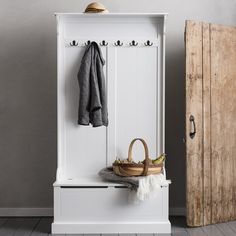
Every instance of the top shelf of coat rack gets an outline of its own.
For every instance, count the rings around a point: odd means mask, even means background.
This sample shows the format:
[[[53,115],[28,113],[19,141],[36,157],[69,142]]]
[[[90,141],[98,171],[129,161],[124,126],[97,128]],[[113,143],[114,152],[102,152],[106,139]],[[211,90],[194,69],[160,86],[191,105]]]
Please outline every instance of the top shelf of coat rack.
[[[157,17],[164,17],[168,15],[168,13],[102,13],[98,14],[92,13],[54,13],[55,16],[64,16],[73,17],[75,16],[87,18],[86,17],[98,18],[97,17],[103,18],[122,17]]]

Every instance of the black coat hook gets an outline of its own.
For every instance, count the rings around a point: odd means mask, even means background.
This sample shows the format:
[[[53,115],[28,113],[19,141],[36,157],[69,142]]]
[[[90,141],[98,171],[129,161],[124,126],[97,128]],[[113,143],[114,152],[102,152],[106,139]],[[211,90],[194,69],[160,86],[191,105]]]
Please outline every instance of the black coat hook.
[[[135,40],[131,40],[133,41],[130,43],[129,42],[130,46],[137,46],[138,44],[139,43],[135,42]]]
[[[70,41],[70,46],[78,46],[78,44],[74,39],[71,43]]]
[[[87,46],[91,43],[89,39],[85,44]]]
[[[122,46],[124,44],[119,41],[121,40],[117,40],[117,43],[116,41],[115,46]]]
[[[103,41],[99,44],[102,46],[107,46],[108,44],[105,40],[101,40]]]
[[[154,44],[148,40],[147,41],[147,42],[143,44],[146,46],[152,46]]]

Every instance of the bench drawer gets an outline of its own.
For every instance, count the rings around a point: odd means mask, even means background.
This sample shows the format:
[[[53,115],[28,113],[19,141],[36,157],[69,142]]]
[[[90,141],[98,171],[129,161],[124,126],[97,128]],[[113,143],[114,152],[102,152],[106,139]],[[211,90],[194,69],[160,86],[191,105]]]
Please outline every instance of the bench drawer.
[[[140,203],[134,203],[129,200],[129,191],[127,188],[107,187],[55,187],[55,204],[58,204],[58,209],[54,215],[56,221],[71,222],[122,222],[145,222],[166,220],[168,216],[168,187],[162,187],[156,196],[153,198]]]

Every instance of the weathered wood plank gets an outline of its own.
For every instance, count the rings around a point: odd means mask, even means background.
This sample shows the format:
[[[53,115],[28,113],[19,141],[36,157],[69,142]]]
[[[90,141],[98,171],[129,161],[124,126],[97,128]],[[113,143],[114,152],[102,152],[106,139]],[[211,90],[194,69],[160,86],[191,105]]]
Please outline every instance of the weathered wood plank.
[[[188,235],[187,231],[184,227],[180,227],[173,225],[171,228],[171,235],[174,236],[187,236]]]
[[[197,227],[199,228],[186,228],[187,232],[189,236],[209,236],[211,235],[207,235],[203,230],[202,227]]]
[[[171,234],[154,234],[154,236],[171,236]]]
[[[236,235],[236,231],[235,231],[226,223],[222,223],[214,225],[223,233],[223,235],[231,236],[235,236]],[[236,227],[236,222],[235,225]]]
[[[102,236],[102,234],[86,234],[86,236]],[[70,235],[72,236],[76,234],[69,234]],[[80,235],[84,235],[82,234],[78,234],[78,236]],[[68,235],[68,234],[67,234],[67,235]]]
[[[120,234],[104,234],[104,236],[118,236]],[[152,234],[152,236],[153,236],[153,235]]]
[[[181,230],[177,230],[177,231],[174,229],[171,230],[171,235],[174,236],[188,236],[189,235],[187,231],[185,229]]]
[[[0,236],[10,236],[14,234],[19,227],[23,224],[24,220],[24,218],[8,218],[5,223],[3,223],[1,228],[0,229]]]
[[[173,227],[171,235],[174,236],[188,236],[189,235],[187,231],[185,229],[179,230],[176,231]]]
[[[51,228],[52,218],[44,217],[46,218],[42,217],[37,225],[31,235],[34,236],[45,236],[51,233]]]
[[[236,236],[236,221],[232,221],[230,222],[225,223],[228,225],[226,226],[229,226],[235,233]]]
[[[118,236],[120,234],[101,234],[101,236]]]
[[[48,234],[48,236],[67,236],[67,234],[50,234],[52,233]],[[83,236],[83,234],[74,234],[71,236]]]
[[[236,160],[235,156],[236,150],[235,140],[236,132],[236,124],[235,120],[236,114],[236,66],[236,28],[189,21],[187,21],[186,26],[186,137],[187,171],[187,221],[189,226],[195,226],[206,225],[212,223],[217,223],[236,219],[236,186],[234,183],[236,176],[235,170],[236,166]],[[190,114],[195,116],[197,131],[196,135],[192,140],[188,136],[191,129],[189,119]],[[202,177],[196,173],[202,174]]]
[[[235,174],[236,162],[235,158],[236,148],[236,124],[235,120],[236,114],[236,66],[236,28],[216,25],[211,25],[211,128],[211,145],[212,167],[212,222],[214,223],[223,222],[229,220],[235,219],[235,193],[236,189],[235,180]]]
[[[204,232],[208,235],[221,236],[225,236],[225,234],[224,234],[214,225],[210,225],[206,226],[202,228]]]
[[[86,236],[88,235],[89,236],[102,236],[102,234],[86,234]]]
[[[186,165],[187,183],[186,187],[187,215],[187,224],[190,226],[198,226],[203,224],[203,151],[203,147],[202,142],[203,138],[202,127],[203,120],[202,119],[202,105],[203,101],[202,86],[203,73],[202,68],[202,23],[198,22],[188,21],[186,23]],[[196,134],[194,138],[191,138],[189,133],[193,131],[193,123],[189,121],[191,115],[194,117],[196,126]]]
[[[51,218],[46,218],[42,221],[40,226],[36,223],[41,221],[39,218],[0,218],[0,223],[5,222],[2,226],[0,236],[10,235],[14,235],[19,236],[26,235],[41,235],[52,235],[47,233],[49,228],[52,220]],[[172,236],[183,236],[187,235],[192,236],[220,236],[224,235],[231,236],[236,235],[236,221],[226,222],[228,223],[222,223],[214,225],[196,228],[186,228],[185,217],[171,217],[170,220],[172,224]],[[124,234],[124,235],[128,236],[132,235],[141,236],[159,236],[163,234]],[[67,236],[81,236],[84,234],[67,234]],[[36,232],[32,234],[32,229],[35,225],[37,229]],[[105,234],[102,236],[117,236],[117,234]],[[53,234],[56,235],[65,236],[65,234]],[[99,234],[92,234],[95,235],[101,235]],[[121,233],[120,236],[124,236]],[[166,236],[169,234],[164,234]]]
[[[136,234],[136,236],[154,236],[156,234]]]
[[[119,234],[119,236],[136,236],[136,234]]]
[[[185,228],[186,226],[184,217],[171,217],[172,229],[172,236],[183,236],[187,235],[198,236],[198,235],[205,236],[205,235],[212,236],[220,236],[224,235],[231,236],[236,235],[236,221],[233,221],[204,227],[196,228]],[[10,235],[14,234],[18,236],[27,235],[31,235],[32,229],[33,225],[37,226],[37,221],[41,220],[38,218],[7,218],[11,220],[11,223],[5,224],[4,229],[2,232],[1,236]],[[36,227],[41,229],[46,227],[50,225],[51,221],[50,219],[47,219],[48,222],[42,224],[45,226]],[[47,235],[45,230],[39,230],[36,235]],[[67,236],[81,236],[84,234],[67,234]],[[137,236],[151,236],[154,234],[137,234]],[[0,218],[0,222],[6,222],[7,219]],[[117,234],[109,234],[109,236],[117,236]],[[126,236],[134,235],[136,234],[125,234]],[[64,234],[53,234],[58,235],[66,236]],[[163,234],[155,234],[155,236],[159,236]],[[100,235],[98,234],[92,234],[95,235]],[[122,236],[124,234],[119,234]],[[17,225],[19,226],[17,229]],[[107,234],[103,235],[107,236]],[[25,234],[22,233],[25,232]],[[167,234],[164,235],[167,236]]]
[[[105,234],[105,236],[118,236],[120,234]]]
[[[211,74],[210,55],[210,25],[207,23],[203,23],[203,31],[202,35],[203,39],[203,64],[202,62],[203,68],[203,197],[203,225],[210,224],[212,220],[211,218],[212,214],[211,209],[211,192],[212,194],[211,187],[211,130],[211,96],[210,98],[211,90],[211,82],[210,78]]]
[[[16,230],[14,235],[21,236],[30,236],[37,224],[39,223],[40,219],[41,218],[24,218],[24,221],[20,227]]]

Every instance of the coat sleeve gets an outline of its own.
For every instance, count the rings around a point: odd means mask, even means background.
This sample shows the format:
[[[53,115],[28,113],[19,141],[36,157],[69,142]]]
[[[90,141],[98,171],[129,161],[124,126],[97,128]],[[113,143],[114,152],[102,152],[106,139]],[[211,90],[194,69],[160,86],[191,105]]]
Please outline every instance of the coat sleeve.
[[[86,53],[83,58],[81,64],[78,74],[79,90],[79,100],[78,119],[78,124],[83,125],[89,125],[89,120],[90,100],[90,75],[91,59],[89,58],[91,53],[90,50],[86,52],[84,53]]]
[[[105,77],[103,69],[103,65],[105,65],[100,61],[102,60],[97,60],[97,66],[96,64],[97,71],[97,75],[99,90],[100,97],[101,109],[102,124],[105,126],[108,126],[108,117],[107,100],[105,80]]]
[[[97,63],[99,58],[98,57],[96,52],[93,53],[95,53],[94,58],[91,63],[90,74],[90,93],[91,91],[90,98],[90,112],[93,112],[97,110],[101,109],[102,105],[101,103],[101,99],[100,92],[101,92],[99,86],[99,77],[97,69]]]

